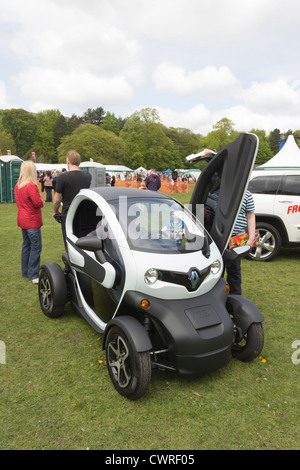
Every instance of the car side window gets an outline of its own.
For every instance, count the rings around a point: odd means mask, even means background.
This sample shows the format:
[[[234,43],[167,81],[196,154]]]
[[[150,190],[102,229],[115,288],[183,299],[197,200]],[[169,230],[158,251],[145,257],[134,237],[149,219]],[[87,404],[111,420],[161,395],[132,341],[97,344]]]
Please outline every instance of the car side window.
[[[76,237],[80,238],[85,236],[89,234],[96,229],[97,225],[102,219],[102,215],[98,215],[97,206],[93,201],[87,200],[83,200],[79,205],[74,216],[73,221],[73,232]]]
[[[248,187],[249,191],[253,194],[277,194],[278,190],[282,177],[281,175],[267,176],[261,175],[263,176],[258,176],[251,180]]]
[[[282,191],[282,194],[287,195],[300,196],[300,175],[287,175],[285,179]]]

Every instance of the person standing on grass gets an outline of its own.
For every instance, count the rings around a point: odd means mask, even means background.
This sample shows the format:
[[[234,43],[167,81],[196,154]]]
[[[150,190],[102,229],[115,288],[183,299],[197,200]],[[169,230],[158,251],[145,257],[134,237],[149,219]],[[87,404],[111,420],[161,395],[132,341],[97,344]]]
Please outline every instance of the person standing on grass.
[[[79,166],[81,162],[81,156],[74,150],[70,150],[66,155],[68,171],[60,174],[57,179],[56,186],[56,190],[53,201],[53,206],[54,212],[52,216],[61,215],[62,232],[64,241],[66,248],[66,234],[65,225],[67,213],[74,198],[79,192],[82,189],[86,189],[90,187],[92,176],[90,173],[86,173],[80,170]],[[61,203],[63,204],[61,214],[59,210]]]
[[[248,233],[249,237],[246,246],[253,246],[255,238],[255,229],[256,225],[255,210],[254,200],[252,195],[248,189],[245,194],[244,199],[233,230],[232,235],[233,237],[244,233]],[[226,263],[227,277],[227,281],[230,287],[230,294],[241,295],[242,293],[241,259],[239,258],[233,261],[229,261]]]
[[[150,173],[147,177],[145,181],[146,186],[148,190],[157,191],[160,189],[161,185],[161,181],[160,177],[156,174],[156,169],[152,169]]]
[[[42,249],[42,244],[41,227],[43,224],[41,210],[44,204],[39,192],[36,180],[36,165],[31,161],[24,161],[21,166],[19,179],[14,189],[15,199],[18,209],[17,220],[17,224],[22,230],[23,241],[21,257],[22,278],[26,278],[34,284],[38,284],[40,264],[40,257]]]
[[[46,175],[44,179],[44,187],[46,191],[46,202],[52,202],[52,198],[53,180],[51,171],[47,170],[49,171],[46,171]]]

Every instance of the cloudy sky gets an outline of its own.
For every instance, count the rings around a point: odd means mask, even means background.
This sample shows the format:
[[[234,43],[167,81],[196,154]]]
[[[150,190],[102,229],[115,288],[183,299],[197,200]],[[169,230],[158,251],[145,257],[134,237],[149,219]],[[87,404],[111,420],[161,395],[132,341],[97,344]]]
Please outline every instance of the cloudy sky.
[[[269,130],[278,128],[282,131],[300,129],[300,0],[71,0],[0,0],[0,109],[21,108],[34,112],[49,109],[58,109],[66,116],[81,115],[89,108],[101,107],[123,118],[144,107],[157,108],[162,121],[166,126],[185,127],[205,136],[219,119],[226,117],[232,120],[237,131],[248,131],[254,128]]]

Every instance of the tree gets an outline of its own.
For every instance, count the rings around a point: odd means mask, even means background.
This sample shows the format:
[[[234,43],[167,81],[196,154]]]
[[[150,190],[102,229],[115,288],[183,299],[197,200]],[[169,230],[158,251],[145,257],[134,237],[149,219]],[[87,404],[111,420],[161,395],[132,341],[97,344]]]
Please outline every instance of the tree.
[[[294,137],[296,142],[299,147],[300,145],[300,130],[296,130],[295,132],[294,130]]]
[[[45,153],[50,156],[52,162],[56,162],[57,158],[56,148],[54,135],[56,127],[57,122],[61,115],[60,111],[56,110],[48,110],[40,112],[36,115],[37,126],[34,147],[37,147],[43,149]]]
[[[24,160],[32,159],[32,152],[36,153],[35,154],[35,163],[51,163],[53,162],[53,158],[45,149],[38,146],[34,146],[27,151],[23,157]]]
[[[7,150],[10,150],[13,155],[16,153],[16,147],[12,135],[4,131],[0,132],[0,155],[5,155],[7,154]]]
[[[167,136],[171,139],[179,153],[181,160],[180,168],[189,168],[189,165],[186,159],[187,156],[194,153],[198,153],[201,146],[201,137],[199,134],[195,134],[188,129],[182,128],[172,128],[174,127],[169,128],[163,127],[164,131]]]
[[[69,134],[69,130],[66,118],[61,114],[58,118],[55,125],[54,134],[54,143],[56,149],[59,145],[60,145],[62,137]]]
[[[271,151],[273,154],[274,156],[279,150],[279,144],[282,139],[282,137],[279,129],[275,128],[277,129],[275,129],[269,133],[268,140]]]
[[[68,129],[68,134],[72,134],[79,125],[83,123],[83,118],[76,116],[78,115],[72,114],[72,115],[69,119],[67,116],[66,120]]]
[[[106,130],[114,132],[118,137],[119,135],[121,130],[124,126],[126,119],[120,118],[122,117],[117,118],[114,113],[107,112],[102,122],[101,127]]]
[[[127,149],[123,140],[116,136],[113,132],[107,131],[98,126],[90,124],[81,124],[71,135],[63,137],[61,145],[57,148],[59,161],[60,162],[65,164],[67,152],[72,149],[76,150],[81,156],[82,161],[88,161],[91,159],[102,164],[126,164]]]
[[[145,108],[138,112],[133,113],[126,121],[125,125],[120,133],[120,137],[125,141],[129,152],[128,165],[133,168],[141,166],[148,168],[153,168],[162,169],[179,167],[181,163],[179,152],[171,139],[165,135],[163,126],[159,121],[159,117],[158,113],[155,109]]]
[[[282,134],[282,141],[284,141],[284,142],[288,139],[289,135],[293,135],[293,132],[290,128],[288,131]]]
[[[212,150],[220,150],[231,141],[235,140],[239,133],[233,129],[234,123],[227,118],[223,118],[213,126],[214,130],[209,133],[206,137],[206,143],[208,148]]]
[[[273,157],[273,154],[270,148],[269,142],[265,132],[264,130],[252,129],[250,132],[256,135],[259,139],[259,145],[258,152],[255,163],[257,166],[261,165],[265,163]]]
[[[18,156],[22,158],[27,151],[32,147],[35,139],[37,124],[36,118],[33,114],[26,111],[22,109],[11,109],[9,110],[4,110],[2,114],[2,127],[7,133],[11,134],[14,140],[16,147],[16,152]]]
[[[95,109],[88,108],[88,110],[83,114],[82,118],[84,123],[90,124],[99,125],[101,124],[105,115],[105,112],[103,108],[101,107],[99,107]]]

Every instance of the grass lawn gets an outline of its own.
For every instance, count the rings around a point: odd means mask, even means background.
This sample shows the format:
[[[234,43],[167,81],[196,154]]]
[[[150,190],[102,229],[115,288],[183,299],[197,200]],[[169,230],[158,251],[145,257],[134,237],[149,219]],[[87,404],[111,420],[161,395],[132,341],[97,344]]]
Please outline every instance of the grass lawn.
[[[105,354],[102,350],[102,338],[80,317],[68,305],[64,317],[53,321],[41,313],[36,287],[21,277],[20,257],[22,240],[21,230],[16,225],[17,208],[15,204],[0,204],[0,340],[6,347],[6,362],[0,365],[0,450],[36,449],[173,450],[245,449],[299,449],[299,383],[300,365],[292,363],[293,342],[300,339],[299,315],[300,311],[300,249],[283,249],[278,257],[270,263],[260,263],[247,260],[242,261],[243,294],[257,304],[264,316],[265,346],[261,356],[248,365],[233,359],[225,368],[196,379],[185,379],[172,373],[154,371],[147,394],[140,400],[132,402],[120,396],[113,388],[105,363]],[[42,229],[43,248],[42,262],[61,262],[63,247],[60,225],[52,219],[52,204],[48,202],[43,209],[44,225]],[[187,195],[175,195],[187,203]]]

